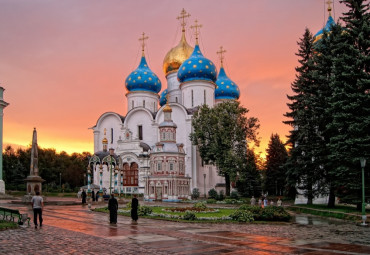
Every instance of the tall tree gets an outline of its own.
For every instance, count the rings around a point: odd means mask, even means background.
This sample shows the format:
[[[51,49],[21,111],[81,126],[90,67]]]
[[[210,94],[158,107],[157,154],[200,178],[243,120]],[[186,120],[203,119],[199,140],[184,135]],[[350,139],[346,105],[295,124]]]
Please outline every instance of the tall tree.
[[[370,159],[370,79],[369,73],[370,67],[369,47],[370,45],[370,23],[369,2],[360,0],[349,0],[347,1],[341,1],[349,8],[348,12],[344,13],[342,19],[345,23],[345,31],[338,28],[332,31],[338,35],[334,36],[330,35],[334,45],[332,52],[333,61],[332,70],[333,74],[330,81],[330,86],[333,92],[328,98],[329,106],[327,109],[328,114],[332,116],[333,120],[327,125],[327,129],[332,133],[329,141],[330,155],[330,159],[333,164],[330,174],[335,177],[335,183],[336,187],[339,192],[344,192],[352,199],[357,196],[359,201],[361,201],[361,177],[359,163],[359,159],[363,157]]]
[[[291,102],[287,104],[290,110],[284,115],[291,119],[283,122],[293,127],[288,138],[288,142],[291,146],[290,156],[284,166],[286,171],[288,186],[292,187],[296,185],[304,194],[308,199],[308,204],[312,204],[312,200],[318,193],[315,183],[322,179],[312,157],[312,144],[313,138],[316,140],[317,135],[315,131],[316,119],[312,110],[311,105],[314,100],[314,89],[316,80],[314,74],[315,70],[315,66],[313,58],[314,54],[314,39],[310,31],[306,28],[303,36],[298,43],[299,48],[296,54],[299,58],[298,61],[300,65],[296,69],[296,80],[290,85],[294,95],[287,96]]]
[[[239,194],[245,197],[256,196],[260,196],[262,191],[261,180],[261,172],[257,165],[258,157],[252,149],[247,149],[247,154],[245,158],[244,168],[237,177],[236,184],[237,189]]]
[[[202,105],[197,112],[194,113],[192,122],[193,132],[189,135],[193,144],[198,146],[199,152],[202,159],[207,163],[213,163],[218,167],[220,177],[224,175],[226,187],[226,195],[230,195],[230,185],[231,181],[235,181],[238,174],[245,169],[245,159],[247,152],[247,141],[253,141],[258,143],[257,135],[257,131],[259,127],[258,119],[252,117],[247,119],[246,115],[248,110],[240,105],[239,101],[227,101],[217,104],[214,108],[210,108],[206,105]]]
[[[285,147],[278,134],[272,134],[266,151],[267,153],[266,159],[265,178],[264,182],[265,184],[265,191],[267,191],[269,195],[282,195],[285,189],[286,183],[285,170],[284,172],[283,166],[287,159],[287,151]]]

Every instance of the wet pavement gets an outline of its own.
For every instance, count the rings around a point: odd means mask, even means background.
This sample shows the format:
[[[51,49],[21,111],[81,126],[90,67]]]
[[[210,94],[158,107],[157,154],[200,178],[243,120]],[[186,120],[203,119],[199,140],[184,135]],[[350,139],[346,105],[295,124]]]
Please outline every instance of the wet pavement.
[[[44,227],[35,230],[33,226],[21,226],[19,229],[0,231],[0,254],[150,254],[290,254],[370,254],[370,228],[359,227],[353,224],[340,221],[328,222],[321,218],[298,215],[297,223],[281,224],[218,224],[180,223],[168,221],[145,219],[140,218],[138,224],[133,224],[129,217],[119,216],[117,225],[109,224],[108,214],[90,211],[88,207],[80,205],[62,206],[55,206],[51,205],[44,208]],[[9,204],[5,201],[0,201],[0,206],[16,208],[32,216],[32,212],[29,207],[17,204]],[[304,224],[309,222],[313,224]]]

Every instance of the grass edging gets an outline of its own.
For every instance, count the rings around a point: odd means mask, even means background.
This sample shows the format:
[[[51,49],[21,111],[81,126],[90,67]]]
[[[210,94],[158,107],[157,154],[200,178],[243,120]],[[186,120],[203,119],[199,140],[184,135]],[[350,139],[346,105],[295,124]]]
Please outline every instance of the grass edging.
[[[0,231],[10,229],[15,229],[19,227],[17,223],[10,221],[8,221],[0,220]]]
[[[300,213],[310,214],[329,218],[335,218],[344,220],[357,221],[361,220],[361,215],[359,215],[348,213],[332,211],[328,210],[324,210],[309,208],[297,206],[290,206],[285,209],[292,211]]]

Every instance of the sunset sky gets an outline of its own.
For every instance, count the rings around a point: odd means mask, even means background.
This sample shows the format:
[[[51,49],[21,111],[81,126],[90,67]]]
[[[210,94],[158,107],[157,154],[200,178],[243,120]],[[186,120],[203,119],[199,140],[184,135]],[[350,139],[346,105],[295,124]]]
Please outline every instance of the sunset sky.
[[[203,25],[200,36],[200,46],[204,55],[219,66],[219,59],[216,53],[221,45],[226,49],[225,68],[229,77],[238,84],[241,92],[240,102],[250,110],[249,115],[259,118],[261,126],[260,133],[261,145],[258,151],[265,152],[271,133],[278,133],[284,141],[290,128],[283,124],[283,114],[288,110],[286,94],[291,93],[290,86],[295,76],[297,42],[307,26],[314,34],[325,25],[327,14],[325,0],[176,0],[62,0],[0,0],[0,84],[5,88],[4,100],[11,104],[4,109],[4,144],[27,146],[31,143],[33,127],[37,128],[39,146],[69,152],[93,151],[93,134],[89,127],[94,126],[99,116],[107,110],[126,115],[126,102],[124,81],[130,72],[137,67],[140,59],[140,45],[138,39],[144,31],[148,36],[146,54],[149,66],[162,81],[162,90],[167,89],[162,66],[163,60],[167,52],[179,42],[181,34],[180,22],[176,18],[184,7],[191,16],[186,23],[193,26],[195,18]],[[335,0],[333,18],[337,21],[345,7]],[[194,47],[195,39],[191,30],[187,28],[187,40]]]

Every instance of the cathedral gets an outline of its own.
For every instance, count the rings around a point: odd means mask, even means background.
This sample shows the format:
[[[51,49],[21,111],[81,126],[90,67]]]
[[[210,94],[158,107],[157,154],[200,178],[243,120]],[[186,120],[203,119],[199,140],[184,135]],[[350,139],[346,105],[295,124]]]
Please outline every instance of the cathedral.
[[[166,85],[162,84],[157,75],[153,73],[147,63],[145,53],[145,40],[149,39],[143,34],[141,38],[142,55],[138,67],[128,75],[125,81],[127,108],[127,113],[123,115],[113,112],[106,112],[99,117],[96,123],[92,128],[94,136],[94,155],[90,158],[89,170],[92,176],[92,183],[99,186],[100,190],[107,193],[124,194],[138,193],[143,195],[145,200],[178,201],[185,199],[189,199],[194,188],[198,189],[202,196],[211,189],[221,190],[225,189],[224,178],[218,175],[216,166],[210,165],[205,165],[200,157],[196,146],[192,145],[189,136],[192,131],[192,116],[199,106],[206,104],[211,107],[225,100],[237,100],[240,94],[238,86],[227,76],[223,66],[223,48],[218,53],[222,63],[218,71],[214,63],[203,55],[198,43],[198,38],[200,25],[195,20],[195,25],[191,26],[194,30],[196,41],[193,48],[187,41],[185,36],[186,26],[185,19],[191,16],[183,9],[180,16],[176,18],[181,22],[182,34],[178,45],[168,51],[163,60],[163,69],[166,79]],[[165,85],[167,87],[159,94]]]

